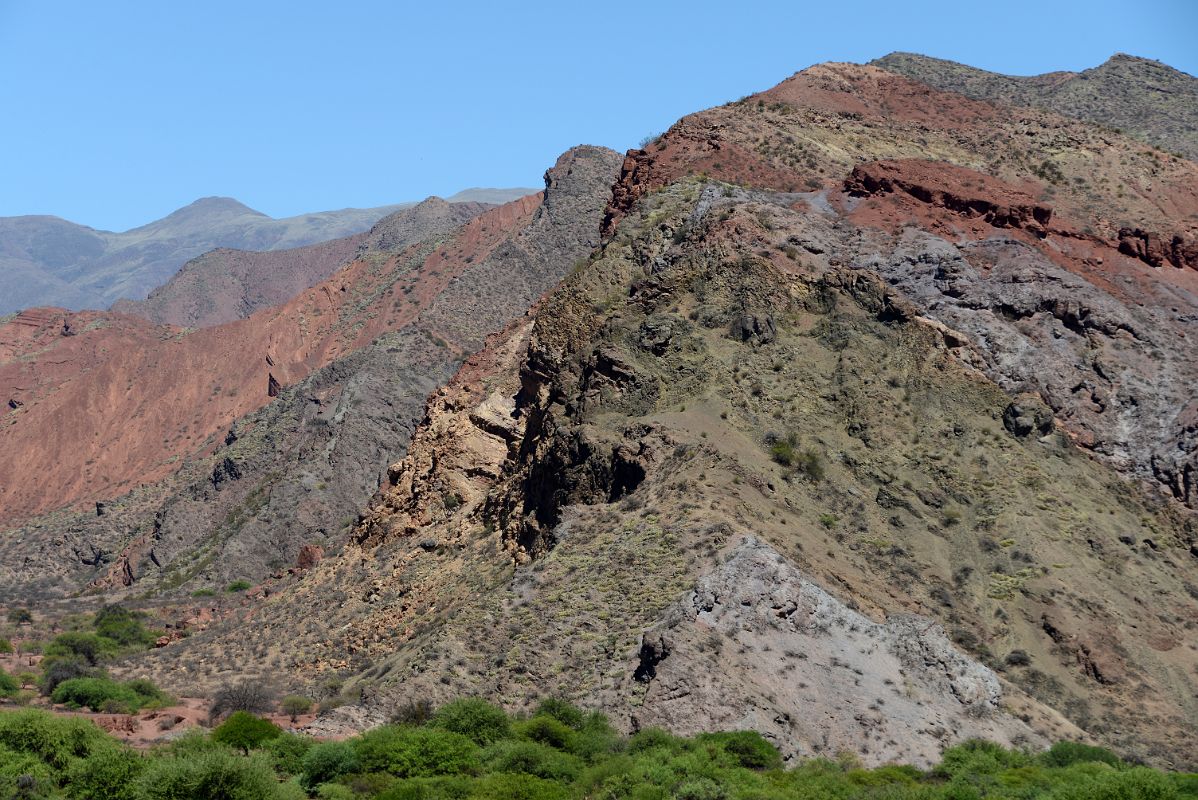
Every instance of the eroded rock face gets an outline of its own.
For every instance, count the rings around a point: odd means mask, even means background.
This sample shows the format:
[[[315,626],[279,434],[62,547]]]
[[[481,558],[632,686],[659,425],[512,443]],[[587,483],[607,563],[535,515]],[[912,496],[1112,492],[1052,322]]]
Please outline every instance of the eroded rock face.
[[[925,766],[936,761],[943,746],[975,736],[1011,744],[1042,743],[1023,723],[1000,710],[1002,689],[994,672],[955,649],[937,622],[913,615],[899,615],[879,624],[852,610],[810,580],[772,548],[750,535],[733,547],[719,567],[700,578],[694,589],[644,636],[637,677],[646,688],[641,708],[634,712],[634,723],[640,727],[659,726],[686,733],[714,730],[754,729],[776,742],[786,758],[858,752],[869,765],[895,760]]]

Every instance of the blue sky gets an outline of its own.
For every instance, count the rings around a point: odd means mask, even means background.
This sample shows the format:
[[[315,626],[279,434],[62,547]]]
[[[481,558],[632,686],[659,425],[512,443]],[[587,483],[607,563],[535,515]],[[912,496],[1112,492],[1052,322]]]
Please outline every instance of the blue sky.
[[[1198,75],[1198,3],[1192,0],[940,2],[669,2],[509,3],[227,0],[191,2],[0,0],[0,215],[51,213],[100,228],[120,230],[150,221],[203,195],[228,195],[274,216],[350,206],[373,206],[476,186],[540,185],[541,174],[560,152],[577,143],[603,144],[623,151],[687,113],[772,86],[795,71],[822,60],[865,61],[895,50],[917,51],[1015,75],[1091,67],[1118,50],[1161,60]]]

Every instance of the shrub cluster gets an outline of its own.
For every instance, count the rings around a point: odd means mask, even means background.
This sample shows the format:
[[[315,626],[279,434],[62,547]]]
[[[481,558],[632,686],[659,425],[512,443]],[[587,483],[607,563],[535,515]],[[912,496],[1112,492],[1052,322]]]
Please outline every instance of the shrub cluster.
[[[388,725],[344,741],[318,742],[286,732],[247,712],[237,711],[209,735],[196,730],[144,754],[123,746],[88,721],[31,710],[0,713],[0,797],[107,798],[114,800],[296,800],[313,797],[329,800],[561,800],[801,800],[808,797],[849,800],[1175,800],[1198,797],[1198,775],[1167,773],[1125,763],[1106,749],[1062,742],[1042,754],[1023,752],[976,740],[947,749],[939,766],[929,771],[894,765],[866,770],[848,760],[813,759],[785,768],[777,750],[758,734],[746,731],[710,733],[688,738],[649,728],[626,738],[613,731],[605,718],[557,701],[544,702],[532,715],[516,719],[479,700],[463,700],[446,705],[422,723]]]

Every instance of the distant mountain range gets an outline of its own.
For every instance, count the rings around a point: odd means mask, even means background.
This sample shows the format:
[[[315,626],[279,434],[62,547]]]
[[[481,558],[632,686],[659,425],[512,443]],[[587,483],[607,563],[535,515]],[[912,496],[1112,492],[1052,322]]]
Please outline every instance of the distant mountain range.
[[[72,309],[105,309],[118,299],[139,300],[169,279],[184,263],[218,247],[265,251],[300,247],[365,231],[385,216],[416,204],[412,202],[374,208],[318,212],[280,219],[258,212],[231,198],[205,197],[154,222],[120,233],[97,230],[53,216],[0,217],[0,315],[35,306],[57,306]],[[502,202],[531,193],[536,189],[470,189],[448,198],[450,202]]]

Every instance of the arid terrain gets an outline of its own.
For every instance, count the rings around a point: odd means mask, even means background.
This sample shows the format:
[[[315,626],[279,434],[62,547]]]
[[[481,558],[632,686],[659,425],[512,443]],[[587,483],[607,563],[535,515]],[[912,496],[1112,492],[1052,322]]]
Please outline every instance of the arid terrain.
[[[545,192],[496,207],[401,211],[362,236],[284,255],[208,254],[138,307],[148,318],[209,327],[190,330],[119,313],[23,311],[0,326],[0,402],[11,399],[0,427],[0,504],[8,545],[0,555],[0,600],[38,599],[49,612],[115,599],[153,609],[171,630],[162,645],[110,668],[191,697],[249,678],[315,697],[323,710],[305,730],[340,737],[392,721],[418,705],[481,696],[515,712],[531,712],[548,696],[605,711],[618,732],[756,730],[786,759],[849,756],[870,767],[895,762],[931,767],[948,746],[976,738],[1034,750],[1064,739],[1092,742],[1156,767],[1198,769],[1198,394],[1198,169],[1186,114],[1173,126],[1152,101],[1129,118],[1122,94],[1152,96],[1159,82],[1192,97],[1198,78],[1122,56],[1090,72],[1014,80],[896,53],[874,64],[817,64],[758,94],[690,115],[624,158],[598,147],[573,148],[547,172]],[[316,282],[281,304],[261,291],[243,305],[239,291],[292,259]]]

